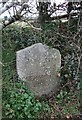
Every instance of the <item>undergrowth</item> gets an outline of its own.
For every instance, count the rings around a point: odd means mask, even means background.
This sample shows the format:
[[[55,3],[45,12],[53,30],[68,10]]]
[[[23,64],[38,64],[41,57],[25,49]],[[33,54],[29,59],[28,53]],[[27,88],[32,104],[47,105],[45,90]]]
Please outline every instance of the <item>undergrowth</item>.
[[[62,23],[64,27],[64,31],[61,31],[61,33],[57,34],[59,31],[58,23],[52,23],[43,25],[43,30],[41,31],[35,31],[28,27],[22,28],[19,26],[12,25],[6,28],[2,31],[2,43],[3,47],[2,51],[3,69],[2,73],[3,77],[2,96],[2,105],[3,103],[2,112],[3,118],[13,118],[17,120],[17,119],[24,118],[32,118],[36,119],[40,118],[44,118],[48,119],[52,117],[56,118],[60,118],[68,116],[72,116],[80,114],[80,97],[79,99],[80,93],[80,86],[81,84],[79,78],[79,73],[77,76],[77,58],[75,59],[74,53],[74,49],[70,43],[69,44],[69,39],[65,38],[70,34],[67,32],[67,24]],[[20,81],[17,74],[16,69],[16,51],[29,46],[35,43],[39,43],[40,42],[49,45],[50,47],[54,47],[60,50],[62,57],[61,75],[60,80],[61,78],[61,86],[60,90],[56,95],[49,99],[45,100],[44,98],[38,99],[35,96],[31,91],[29,91],[24,82]],[[77,31],[72,31],[75,29],[73,28],[74,29],[70,29],[71,35],[72,35]]]

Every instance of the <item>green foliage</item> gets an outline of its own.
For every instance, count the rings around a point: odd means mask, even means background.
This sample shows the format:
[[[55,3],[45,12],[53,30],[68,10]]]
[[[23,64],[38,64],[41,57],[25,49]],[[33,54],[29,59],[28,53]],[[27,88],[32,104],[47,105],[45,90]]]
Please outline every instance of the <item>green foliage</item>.
[[[75,52],[75,48],[70,44],[69,39],[65,38],[68,36],[68,32],[64,33],[62,32],[59,34],[57,34],[59,29],[58,24],[59,26],[59,22],[56,22],[52,23],[47,23],[42,26],[43,31],[37,31],[33,30],[28,27],[22,28],[18,26],[10,26],[2,31],[3,36],[2,37],[3,48],[2,51],[3,54],[2,55],[3,65],[4,63],[2,75],[3,75],[3,88],[2,86],[3,93],[2,97],[3,101],[3,117],[14,118],[14,119],[27,118],[49,118],[51,115],[52,108],[55,108],[54,113],[54,117],[61,116],[61,117],[64,116],[71,114],[72,115],[79,114],[80,112],[78,108],[79,108],[79,91],[81,87],[81,84],[79,80],[77,73],[77,59],[74,52]],[[36,99],[35,95],[31,92],[28,89],[25,84],[26,83],[21,82],[18,78],[16,70],[16,51],[29,46],[35,43],[40,43],[38,42],[49,45],[50,47],[54,47],[60,50],[62,57],[61,75],[60,79],[62,84],[60,92],[55,96],[53,101],[54,103],[52,107],[51,104],[49,100],[44,102],[44,99],[40,100]],[[65,31],[67,31],[67,23],[65,23],[64,26]],[[69,30],[72,31],[72,30],[73,29]]]
[[[10,97],[7,97],[6,101],[3,101],[3,110],[4,116],[11,118],[15,118],[18,119],[27,117],[28,118],[33,118],[40,117],[41,112],[42,113],[47,113],[45,112],[49,113],[50,111],[49,105],[46,103],[42,102],[42,103],[35,99],[34,94],[29,91],[24,84],[25,83],[20,83],[22,82],[18,83],[15,84],[15,88],[13,88],[11,92]]]

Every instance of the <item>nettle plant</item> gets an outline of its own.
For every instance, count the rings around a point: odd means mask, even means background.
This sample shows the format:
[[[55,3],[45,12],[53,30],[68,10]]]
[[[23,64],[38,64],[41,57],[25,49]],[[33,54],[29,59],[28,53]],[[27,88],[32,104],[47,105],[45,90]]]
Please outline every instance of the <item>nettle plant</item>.
[[[30,92],[24,84],[20,82],[21,83],[16,83],[16,84],[15,88],[11,91],[10,98],[8,98],[4,101],[3,102],[3,117],[12,118],[17,118],[15,119],[24,118],[26,117],[31,119],[32,118],[40,118],[42,114],[42,118],[44,114],[47,113],[47,117],[50,112],[50,108],[47,102],[45,104],[44,100],[43,102],[41,102],[37,99],[35,98],[34,94]]]

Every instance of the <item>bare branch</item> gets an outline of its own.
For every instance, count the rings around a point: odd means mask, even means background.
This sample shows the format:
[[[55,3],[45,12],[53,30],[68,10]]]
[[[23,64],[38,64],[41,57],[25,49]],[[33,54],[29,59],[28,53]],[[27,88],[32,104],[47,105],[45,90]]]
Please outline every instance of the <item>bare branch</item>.
[[[30,27],[36,30],[40,30],[41,31],[43,29],[35,27],[27,20],[24,19],[26,18],[20,20],[23,21],[27,23],[29,23],[27,24],[31,26]]]
[[[14,3],[10,3],[4,7],[1,7],[0,10],[0,16],[2,14],[9,9],[14,5]]]
[[[64,14],[64,15],[57,16],[50,18],[53,20],[57,19],[55,20],[59,19],[66,18],[68,17],[68,14]],[[70,13],[71,16],[75,16],[78,15],[78,11],[77,13]]]
[[[23,16],[16,14],[18,15],[14,15],[8,19],[8,23],[7,21],[6,23],[2,25],[2,29],[11,24],[15,22],[16,21],[21,20],[19,19]]]
[[[3,4],[2,7],[5,7],[3,6],[10,0],[2,0],[1,3]]]

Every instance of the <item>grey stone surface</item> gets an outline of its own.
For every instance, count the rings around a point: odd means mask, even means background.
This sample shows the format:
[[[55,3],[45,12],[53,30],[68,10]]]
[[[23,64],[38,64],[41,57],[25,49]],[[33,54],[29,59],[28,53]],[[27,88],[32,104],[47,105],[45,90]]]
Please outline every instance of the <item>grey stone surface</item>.
[[[59,84],[59,79],[57,75],[58,73],[59,68],[60,70],[61,64],[61,55],[59,51],[59,50],[52,48],[47,47],[49,46],[43,45],[42,43],[38,43],[36,44],[35,44],[31,46],[21,50],[17,51],[16,56],[17,54],[16,58],[17,72],[19,76],[20,79],[26,81],[28,88],[35,93],[35,95],[39,96],[39,97],[43,95],[46,95],[51,96],[52,94],[57,92]]]

